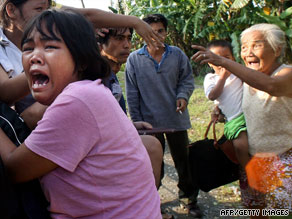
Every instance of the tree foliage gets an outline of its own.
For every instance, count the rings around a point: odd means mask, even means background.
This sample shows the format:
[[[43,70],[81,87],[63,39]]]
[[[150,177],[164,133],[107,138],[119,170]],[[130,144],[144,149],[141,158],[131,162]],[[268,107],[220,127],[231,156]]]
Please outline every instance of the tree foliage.
[[[189,57],[193,54],[191,47],[192,44],[206,45],[210,40],[217,39],[222,39],[231,40],[237,61],[241,61],[240,56],[240,44],[239,40],[241,32],[248,27],[257,23],[273,23],[278,25],[286,33],[287,39],[287,51],[285,60],[292,63],[292,4],[290,0],[119,0],[117,9],[120,13],[124,13],[137,16],[141,18],[150,13],[161,13],[165,15],[169,21],[168,36],[168,43],[175,45],[184,50]],[[135,36],[134,48],[139,48],[143,42],[139,37]],[[199,68],[200,66],[195,66]]]

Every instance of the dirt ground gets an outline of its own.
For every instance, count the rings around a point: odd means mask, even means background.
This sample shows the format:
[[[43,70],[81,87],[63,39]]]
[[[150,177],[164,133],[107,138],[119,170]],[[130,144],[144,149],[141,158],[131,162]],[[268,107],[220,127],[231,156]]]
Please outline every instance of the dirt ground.
[[[204,215],[203,218],[204,219],[229,218],[227,217],[220,217],[219,213],[220,209],[235,208],[242,208],[240,200],[240,191],[238,185],[238,181],[230,184],[220,187],[211,191],[207,193],[200,191],[198,199],[198,203]],[[183,219],[194,218],[188,215],[187,210],[182,208],[178,200],[178,195],[177,180],[178,178],[177,173],[174,167],[173,161],[169,152],[167,147],[164,157],[165,167],[165,175],[162,181],[162,185],[159,190],[159,192],[161,199],[162,208],[166,211],[175,216],[176,219]],[[244,216],[239,218],[245,218]]]

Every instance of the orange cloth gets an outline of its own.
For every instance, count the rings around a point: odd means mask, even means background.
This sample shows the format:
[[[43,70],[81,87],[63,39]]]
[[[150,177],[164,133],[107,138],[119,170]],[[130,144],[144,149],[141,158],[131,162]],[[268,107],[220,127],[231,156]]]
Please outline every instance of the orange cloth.
[[[282,186],[282,180],[284,172],[284,166],[281,162],[278,156],[274,155],[274,156],[265,157],[261,155],[262,156],[260,156],[255,155],[250,161],[247,165],[246,170],[248,181],[249,186],[263,193],[271,192],[272,191],[277,188],[277,187]]]

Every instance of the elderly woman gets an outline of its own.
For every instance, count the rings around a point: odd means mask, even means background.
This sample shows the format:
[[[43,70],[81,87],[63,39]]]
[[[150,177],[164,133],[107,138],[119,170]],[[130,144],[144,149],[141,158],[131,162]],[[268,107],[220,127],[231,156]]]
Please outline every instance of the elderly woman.
[[[281,62],[285,49],[285,34],[278,26],[271,24],[255,24],[241,33],[241,56],[246,66],[244,66],[229,59],[216,55],[200,46],[194,45],[192,47],[199,50],[192,58],[195,62],[202,64],[210,63],[217,66],[221,66],[225,68],[245,82],[244,87],[242,108],[246,119],[249,147],[249,152],[253,157],[247,166],[246,170],[249,184],[247,184],[246,175],[242,174],[240,182],[243,202],[248,207],[262,208],[266,207],[275,208],[283,208],[291,210],[292,190],[292,125],[292,66],[286,65]],[[254,171],[250,173],[250,168]]]

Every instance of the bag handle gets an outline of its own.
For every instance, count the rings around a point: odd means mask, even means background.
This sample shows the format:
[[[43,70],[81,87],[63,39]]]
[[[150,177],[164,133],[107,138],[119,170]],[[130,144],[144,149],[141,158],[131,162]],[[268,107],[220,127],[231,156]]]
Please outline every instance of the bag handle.
[[[214,146],[216,149],[220,149],[219,148],[216,136],[215,124],[217,123],[218,119],[217,117],[213,122],[213,134],[214,142]]]
[[[215,120],[211,120],[208,125],[204,135],[204,139],[207,139],[207,136],[211,126],[213,124],[212,128],[213,132],[214,143],[214,147],[217,149],[219,148],[218,145],[216,134],[215,125],[217,123],[218,119],[217,117]]]
[[[204,135],[204,139],[207,139],[207,136],[210,128],[213,122],[212,120],[211,120],[208,125]]]

